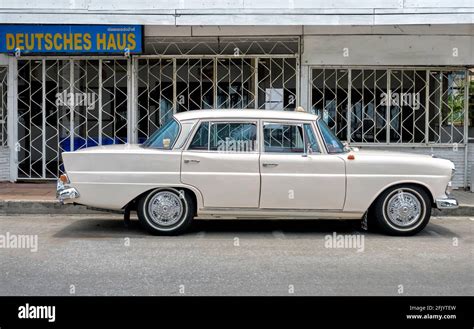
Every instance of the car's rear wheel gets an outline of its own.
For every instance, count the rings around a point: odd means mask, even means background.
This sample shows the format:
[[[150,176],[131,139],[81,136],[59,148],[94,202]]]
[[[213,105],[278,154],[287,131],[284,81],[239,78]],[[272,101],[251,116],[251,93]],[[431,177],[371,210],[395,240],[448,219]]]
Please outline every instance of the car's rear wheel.
[[[374,205],[374,219],[378,228],[389,235],[406,236],[413,235],[421,231],[427,224],[431,216],[431,202],[427,193],[420,187],[413,185],[405,185],[391,188],[385,191],[379,196]]]
[[[180,191],[170,188],[164,189],[156,189],[139,199],[137,212],[139,219],[141,225],[147,229],[150,233],[158,235],[176,235],[185,231],[190,225],[194,216],[195,210],[194,202],[187,191]]]

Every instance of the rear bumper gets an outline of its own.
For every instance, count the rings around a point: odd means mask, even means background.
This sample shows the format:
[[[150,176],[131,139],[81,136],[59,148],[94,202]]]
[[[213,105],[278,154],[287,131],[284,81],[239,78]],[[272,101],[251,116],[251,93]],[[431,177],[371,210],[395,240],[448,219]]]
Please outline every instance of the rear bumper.
[[[455,209],[459,207],[458,201],[456,199],[452,198],[444,198],[442,199],[436,199],[436,207],[439,209]]]
[[[79,193],[75,188],[63,183],[61,180],[58,180],[57,185],[56,198],[63,204],[66,200],[75,199],[79,197]]]

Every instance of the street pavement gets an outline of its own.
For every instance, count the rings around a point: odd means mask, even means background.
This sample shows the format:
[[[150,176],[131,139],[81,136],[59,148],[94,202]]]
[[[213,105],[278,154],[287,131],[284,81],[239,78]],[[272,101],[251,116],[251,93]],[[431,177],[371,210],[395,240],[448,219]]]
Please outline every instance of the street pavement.
[[[189,233],[176,237],[152,236],[140,228],[135,219],[131,228],[125,228],[120,216],[112,214],[91,215],[22,215],[0,216],[0,295],[257,295],[474,295],[473,217],[433,217],[424,231],[413,237],[393,237],[359,231],[350,222],[285,220],[281,221],[197,221]],[[13,239],[20,235],[37,235],[37,252],[32,239],[29,248],[14,248]]]

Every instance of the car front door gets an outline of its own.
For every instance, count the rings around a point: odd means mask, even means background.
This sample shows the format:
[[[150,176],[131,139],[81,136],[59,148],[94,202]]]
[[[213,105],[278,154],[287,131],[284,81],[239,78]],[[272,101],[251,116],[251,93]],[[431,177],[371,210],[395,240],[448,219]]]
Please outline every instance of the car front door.
[[[192,185],[201,191],[205,208],[258,208],[260,188],[259,155],[257,142],[258,128],[257,120],[249,121],[202,121],[182,154],[181,173],[181,181],[186,184]]]
[[[261,180],[261,189],[260,208],[268,209],[327,210],[343,210],[345,195],[345,162],[340,156],[333,154],[327,154],[318,141],[315,132],[315,127],[312,122],[262,122],[263,144],[260,160]]]

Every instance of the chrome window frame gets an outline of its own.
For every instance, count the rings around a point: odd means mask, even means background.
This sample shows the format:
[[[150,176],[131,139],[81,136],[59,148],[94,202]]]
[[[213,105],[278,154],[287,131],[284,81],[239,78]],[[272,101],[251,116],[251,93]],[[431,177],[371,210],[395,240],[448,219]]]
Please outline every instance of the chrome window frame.
[[[246,119],[238,118],[221,118],[217,119],[211,118],[200,118],[198,122],[195,125],[193,130],[190,134],[191,137],[188,140],[186,144],[183,148],[184,151],[206,153],[231,154],[259,154],[260,146],[260,137],[259,120],[251,118]],[[217,150],[210,150],[210,142],[209,140],[211,131],[210,126],[214,123],[250,123],[256,125],[256,140],[255,147],[256,145],[256,150],[249,152],[220,152]],[[203,122],[209,122],[208,139],[208,150],[200,150],[188,149],[191,143]]]
[[[275,119],[260,119],[260,135],[262,136],[261,140],[260,145],[261,154],[275,154],[296,155],[300,156],[307,155],[319,155],[328,154],[325,144],[320,133],[319,129],[316,124],[316,121],[311,120],[287,119]],[[309,124],[311,127],[316,138],[319,150],[319,152],[315,152],[310,154],[307,153],[306,134],[303,133],[304,143],[304,153],[280,152],[266,152],[264,142],[264,125],[267,123],[273,123],[293,125],[300,125],[304,131],[304,124]]]

